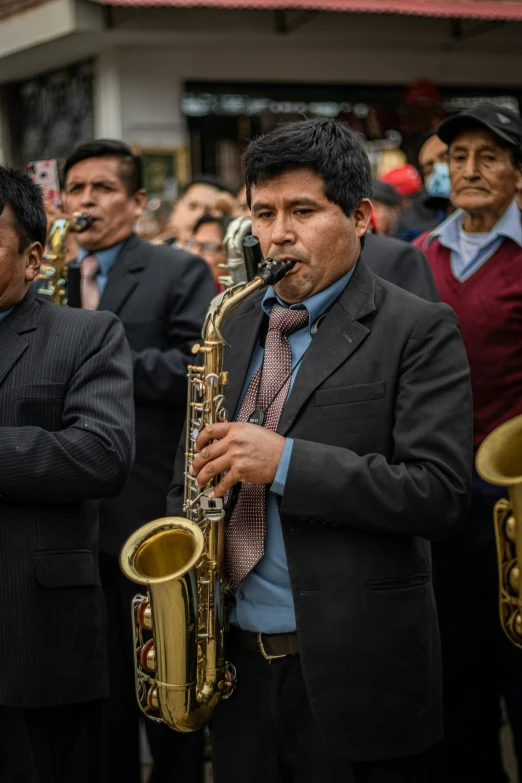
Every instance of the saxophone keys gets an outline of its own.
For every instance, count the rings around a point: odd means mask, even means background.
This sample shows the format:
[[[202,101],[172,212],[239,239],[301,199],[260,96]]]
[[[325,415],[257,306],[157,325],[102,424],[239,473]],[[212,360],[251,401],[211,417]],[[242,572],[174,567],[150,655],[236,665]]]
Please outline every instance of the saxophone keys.
[[[154,644],[153,640],[151,638],[142,648],[140,654],[140,663],[143,669],[149,672],[155,672],[156,666],[156,660]]]
[[[141,628],[148,630],[152,630],[152,615],[150,602],[146,600],[142,601],[138,608],[136,617],[137,621]]]
[[[150,688],[147,697],[147,706],[152,710],[159,710],[159,701],[158,690],[156,684]]]

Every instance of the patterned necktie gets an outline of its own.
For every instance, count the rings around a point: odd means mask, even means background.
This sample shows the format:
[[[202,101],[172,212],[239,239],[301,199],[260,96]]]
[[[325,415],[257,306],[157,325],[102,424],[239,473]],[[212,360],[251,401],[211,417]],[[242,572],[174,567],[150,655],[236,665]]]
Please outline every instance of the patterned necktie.
[[[265,414],[264,427],[276,431],[291,383],[291,351],[288,335],[308,324],[308,313],[306,309],[289,309],[275,303],[271,312],[262,366],[254,374],[243,399],[237,420],[246,422],[255,409],[261,409]],[[236,587],[257,564],[264,554],[266,531],[266,485],[242,483],[237,501],[225,530],[226,552],[226,565],[232,586]]]
[[[96,276],[99,271],[99,264],[97,258],[94,254],[89,254],[83,258],[80,264],[81,284],[81,293],[82,309],[95,310],[98,308],[100,297],[98,285],[96,280]]]

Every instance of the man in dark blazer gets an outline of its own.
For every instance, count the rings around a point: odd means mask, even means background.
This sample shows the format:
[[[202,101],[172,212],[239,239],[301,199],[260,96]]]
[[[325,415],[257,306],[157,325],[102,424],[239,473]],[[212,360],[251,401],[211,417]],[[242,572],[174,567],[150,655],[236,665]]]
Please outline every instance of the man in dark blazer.
[[[422,251],[406,242],[379,234],[367,233],[364,239],[364,246],[361,257],[372,272],[386,280],[428,301],[439,303],[440,299],[431,269]]]
[[[218,507],[228,490],[229,514],[225,532],[227,570],[234,591],[226,655],[239,672],[235,694],[217,708],[212,727],[215,783],[276,782],[425,783],[436,780],[441,731],[442,699],[439,635],[432,585],[429,541],[451,537],[468,505],[472,454],[469,370],[456,318],[449,307],[424,301],[376,277],[358,255],[371,216],[369,160],[355,135],[332,120],[314,120],[282,128],[251,143],[243,159],[255,234],[259,237],[264,255],[295,261],[295,267],[273,288],[250,296],[229,318],[223,334],[229,346],[224,364],[230,375],[226,404],[236,421],[209,426],[200,433],[191,470],[201,488],[211,479],[218,484],[210,493]],[[184,456],[180,448],[167,508],[174,515],[182,510]]]
[[[122,325],[113,314],[76,311],[38,301],[30,287],[38,274],[46,238],[46,220],[39,189],[24,175],[0,167],[0,612],[3,639],[0,672],[0,780],[4,783],[98,783],[105,780],[102,722],[102,701],[108,694],[105,609],[98,568],[98,517],[96,499],[114,495],[122,489],[131,466],[133,446],[132,364]]]
[[[201,258],[166,246],[154,246],[134,234],[134,223],[141,213],[146,200],[140,158],[120,141],[97,140],[78,147],[67,160],[64,171],[64,204],[68,212],[85,211],[92,217],[92,227],[78,236],[80,251],[76,263],[69,269],[69,304],[112,311],[121,319],[133,354],[136,425],[136,456],[128,482],[118,497],[101,502],[101,571],[108,612],[111,695],[107,708],[110,779],[139,782],[138,710],[134,688],[134,661],[130,619],[130,600],[138,589],[121,575],[118,557],[123,542],[137,527],[165,514],[165,499],[171,479],[174,459],[186,413],[186,368],[191,358],[191,346],[199,340],[204,316],[217,289],[207,265]],[[154,781],[162,781],[175,774],[188,783],[199,780],[201,773],[201,737],[182,737],[147,720],[149,739],[155,760]]]

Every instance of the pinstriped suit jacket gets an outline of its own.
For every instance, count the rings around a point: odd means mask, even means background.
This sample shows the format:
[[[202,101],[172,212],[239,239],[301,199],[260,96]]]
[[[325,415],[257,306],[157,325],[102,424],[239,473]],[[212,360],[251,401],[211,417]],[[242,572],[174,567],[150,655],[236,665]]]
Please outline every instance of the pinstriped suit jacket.
[[[108,695],[104,606],[97,565],[98,517],[95,499],[116,494],[123,486],[131,466],[133,447],[132,369],[129,349],[120,322],[112,313],[71,310],[40,302],[30,291],[0,326],[0,620],[3,638],[0,671],[0,705],[38,707],[78,702]]]

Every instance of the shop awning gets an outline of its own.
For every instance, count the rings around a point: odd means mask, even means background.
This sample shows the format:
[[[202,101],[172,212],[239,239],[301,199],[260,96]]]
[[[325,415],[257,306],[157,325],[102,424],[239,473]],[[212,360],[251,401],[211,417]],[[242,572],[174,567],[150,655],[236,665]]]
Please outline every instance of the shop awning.
[[[505,21],[522,21],[522,0],[103,0],[107,5],[122,6],[163,6],[193,8],[212,8],[266,10],[299,10],[414,15],[414,16]]]

